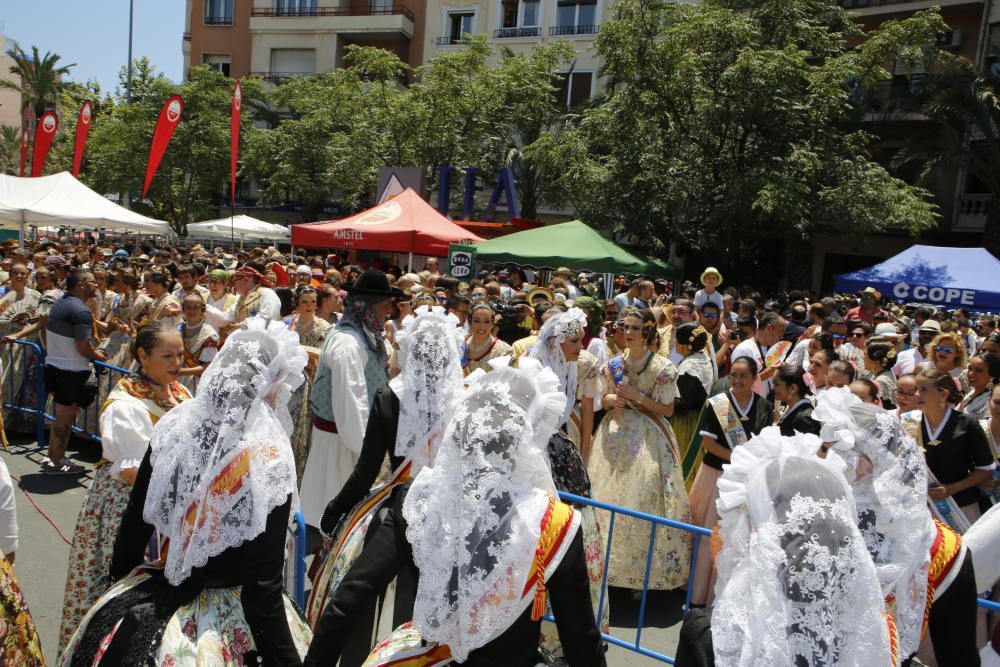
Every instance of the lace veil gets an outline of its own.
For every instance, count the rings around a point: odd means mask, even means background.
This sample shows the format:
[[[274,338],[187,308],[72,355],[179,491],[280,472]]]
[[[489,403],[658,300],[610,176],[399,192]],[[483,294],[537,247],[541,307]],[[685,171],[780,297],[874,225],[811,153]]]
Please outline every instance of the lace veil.
[[[297,506],[295,463],[289,442],[292,423],[286,407],[292,391],[302,383],[307,356],[296,335],[280,322],[267,323],[259,317],[247,321],[247,329],[232,334],[201,378],[195,397],[174,408],[157,423],[151,441],[152,475],[144,506],[144,518],[170,540],[164,574],[174,586],[188,577],[192,569],[205,565],[208,559],[252,539],[264,532],[268,514],[291,496]]]
[[[917,651],[920,643],[927,600],[927,577],[931,546],[937,534],[926,501],[927,476],[923,457],[915,442],[892,415],[878,407],[861,401],[846,388],[838,388],[822,393],[812,416],[823,423],[823,440],[834,443],[834,451],[845,457],[857,471],[852,485],[861,533],[876,565],[883,596],[889,599],[899,633],[900,645],[899,655],[904,658]]]
[[[555,490],[544,449],[562,412],[565,398],[553,373],[531,358],[522,358],[519,368],[504,367],[507,357],[491,361],[495,369],[478,377],[460,398],[445,432],[433,468],[424,468],[414,480],[403,507],[414,560],[421,573],[412,622],[426,640],[448,645],[455,661],[463,662],[470,653],[503,633],[531,603],[533,596],[524,592],[541,532],[540,523]],[[575,514],[571,531],[545,572],[550,575],[556,569],[580,522]]]
[[[856,524],[854,502],[843,472],[846,466],[838,457],[819,458],[816,453],[822,443],[815,435],[799,434],[790,438],[782,437],[776,427],[770,427],[741,447],[736,449],[719,482],[718,506],[724,547],[718,558],[719,574],[711,625],[716,663],[733,667],[799,667],[863,667],[891,663],[889,632],[875,569]]]
[[[585,334],[587,323],[586,315],[582,309],[575,307],[548,319],[542,326],[537,340],[528,352],[528,356],[539,361],[542,365],[549,368],[554,372],[567,399],[559,426],[567,422],[576,402],[578,366],[576,362],[567,361],[560,345],[566,338]]]
[[[400,348],[405,348],[401,373],[389,383],[400,402],[398,426],[395,445],[395,455],[412,460],[416,470],[433,460],[433,453],[430,443],[438,439],[451,409],[455,392],[462,387],[463,375],[454,324],[445,317],[442,309],[431,310],[425,307],[419,310],[416,316],[408,321]]]

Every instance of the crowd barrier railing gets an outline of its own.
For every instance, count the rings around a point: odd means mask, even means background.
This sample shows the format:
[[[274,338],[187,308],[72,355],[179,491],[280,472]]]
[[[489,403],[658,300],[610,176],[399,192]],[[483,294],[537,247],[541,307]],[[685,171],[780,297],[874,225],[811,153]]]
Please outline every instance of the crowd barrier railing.
[[[22,340],[13,340],[3,349],[3,362],[2,393],[3,407],[25,415],[34,421],[36,443],[39,448],[43,447],[45,442],[46,404],[47,397],[44,380],[45,352],[38,343]]]

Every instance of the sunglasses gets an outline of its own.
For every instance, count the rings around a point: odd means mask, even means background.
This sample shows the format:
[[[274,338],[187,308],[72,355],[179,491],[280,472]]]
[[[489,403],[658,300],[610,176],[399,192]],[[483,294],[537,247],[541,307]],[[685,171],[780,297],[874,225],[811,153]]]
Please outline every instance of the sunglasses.
[[[831,334],[831,337],[836,340],[842,340],[846,338],[846,335],[840,334]]]
[[[447,297],[436,297],[437,302],[443,304],[447,302]]]
[[[702,313],[702,317],[706,319],[714,320],[718,318],[718,314],[716,313]]]
[[[956,350],[952,347],[941,345],[934,346],[934,351],[938,353],[951,354]]]
[[[866,335],[862,332],[854,332],[849,336],[852,338],[861,338],[865,336]]]

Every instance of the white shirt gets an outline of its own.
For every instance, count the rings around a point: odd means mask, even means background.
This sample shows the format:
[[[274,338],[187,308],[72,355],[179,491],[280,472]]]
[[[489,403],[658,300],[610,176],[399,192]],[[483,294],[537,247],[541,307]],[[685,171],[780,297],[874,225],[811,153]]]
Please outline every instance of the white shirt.
[[[897,379],[904,374],[917,372],[920,365],[924,362],[924,358],[920,351],[919,347],[915,347],[900,352],[897,357],[897,361],[892,370]]]
[[[258,287],[260,297],[258,315],[264,318],[269,322],[280,319],[281,302],[274,290],[264,287]],[[236,315],[239,302],[238,297],[231,307],[223,313],[211,303],[206,304],[206,321],[218,330],[227,323],[236,322]]]
[[[139,467],[148,447],[153,431],[153,424],[148,411],[143,407],[128,400],[113,400],[101,413],[99,423],[102,436],[102,456],[112,464],[110,472],[114,476],[119,476],[123,469]]]
[[[8,470],[4,462],[0,459],[0,553],[8,555],[18,551],[18,527],[16,513],[16,505],[14,487]]]
[[[360,339],[360,335],[349,329],[339,329],[328,336],[321,354],[321,362],[330,368],[332,410],[340,439],[345,446],[356,454],[360,454],[368,420],[369,410],[367,387],[364,371],[369,352],[365,343]]]

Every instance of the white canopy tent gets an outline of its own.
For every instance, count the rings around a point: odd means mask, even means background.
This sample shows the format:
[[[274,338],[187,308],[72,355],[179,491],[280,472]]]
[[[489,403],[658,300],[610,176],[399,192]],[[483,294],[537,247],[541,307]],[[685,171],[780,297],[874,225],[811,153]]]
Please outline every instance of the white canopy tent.
[[[21,241],[24,242],[25,226],[66,226],[78,231],[99,229],[120,230],[153,235],[170,235],[170,227],[168,223],[156,220],[131,211],[113,202],[86,186],[66,171],[51,175],[34,178],[28,178],[0,175],[0,228],[20,230]]]
[[[191,223],[187,225],[188,236],[192,238],[212,240],[227,240],[238,238],[241,244],[247,239],[255,239],[286,242],[290,242],[291,234],[289,228],[278,224],[270,223],[245,215],[234,216],[196,223]]]

